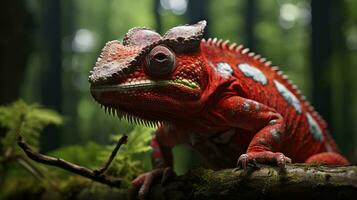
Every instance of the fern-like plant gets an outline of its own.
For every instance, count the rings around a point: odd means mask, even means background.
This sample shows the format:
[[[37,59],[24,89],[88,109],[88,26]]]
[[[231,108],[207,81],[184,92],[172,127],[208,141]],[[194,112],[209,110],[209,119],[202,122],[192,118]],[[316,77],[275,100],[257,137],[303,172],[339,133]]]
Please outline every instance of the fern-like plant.
[[[31,105],[27,104],[22,100],[17,101],[5,106],[0,106],[0,127],[5,130],[5,134],[0,138],[0,165],[11,164],[8,162],[17,162],[26,169],[36,176],[36,174],[38,175],[34,166],[25,156],[20,150],[17,146],[16,142],[19,134],[21,134],[28,142],[30,144],[35,147],[39,147],[39,139],[41,132],[43,128],[50,124],[59,125],[63,122],[62,118],[57,112],[43,107],[37,104],[33,104]]]
[[[16,140],[19,133],[24,136],[30,145],[38,147],[38,142],[40,134],[44,127],[50,124],[59,125],[63,122],[62,118],[57,112],[43,107],[37,104],[30,105],[21,100],[19,100],[6,106],[0,106],[0,126],[7,129],[5,136],[1,139],[1,143],[4,149],[13,148],[16,143]]]

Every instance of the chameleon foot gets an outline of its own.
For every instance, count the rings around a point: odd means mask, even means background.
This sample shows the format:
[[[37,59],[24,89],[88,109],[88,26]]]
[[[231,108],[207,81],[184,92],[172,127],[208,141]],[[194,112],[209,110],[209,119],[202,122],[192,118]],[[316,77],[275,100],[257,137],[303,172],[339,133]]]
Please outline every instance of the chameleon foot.
[[[132,181],[132,184],[134,187],[139,189],[138,192],[138,199],[142,200],[147,199],[147,196],[149,192],[151,186],[154,180],[154,179],[161,178],[161,184],[165,184],[165,183],[169,177],[175,176],[175,174],[172,169],[173,168],[168,167],[166,168],[159,168],[143,174],[141,175],[140,175]]]
[[[244,168],[242,169],[247,169],[248,164],[252,164],[257,167],[257,163],[270,164],[277,164],[280,168],[284,168],[286,163],[291,163],[291,159],[287,157],[282,153],[278,152],[274,152],[267,151],[263,152],[252,152],[244,154],[241,155],[238,160],[237,165],[239,167]]]

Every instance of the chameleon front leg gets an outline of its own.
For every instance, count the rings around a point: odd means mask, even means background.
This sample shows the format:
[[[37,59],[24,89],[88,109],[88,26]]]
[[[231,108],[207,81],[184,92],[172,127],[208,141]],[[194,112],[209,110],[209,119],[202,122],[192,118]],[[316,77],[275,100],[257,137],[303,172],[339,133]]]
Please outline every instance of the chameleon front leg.
[[[136,188],[138,188],[138,199],[146,199],[147,195],[154,180],[161,177],[161,184],[165,183],[168,178],[175,175],[174,171],[172,169],[173,162],[172,147],[168,146],[172,141],[162,142],[166,140],[165,136],[169,133],[167,133],[167,127],[162,126],[156,131],[155,135],[151,141],[151,146],[153,150],[152,157],[153,170],[140,175],[132,181],[132,185]]]
[[[283,117],[274,109],[258,102],[240,97],[234,96],[222,100],[218,105],[216,114],[218,114],[221,119],[230,126],[244,129],[254,133],[256,133],[250,143],[245,154],[242,154],[237,161],[237,165],[245,169],[249,163],[263,163],[276,164],[281,167],[285,166],[285,163],[290,163],[291,159],[287,157],[282,153],[279,152],[281,143],[281,137],[285,130],[285,123]]]

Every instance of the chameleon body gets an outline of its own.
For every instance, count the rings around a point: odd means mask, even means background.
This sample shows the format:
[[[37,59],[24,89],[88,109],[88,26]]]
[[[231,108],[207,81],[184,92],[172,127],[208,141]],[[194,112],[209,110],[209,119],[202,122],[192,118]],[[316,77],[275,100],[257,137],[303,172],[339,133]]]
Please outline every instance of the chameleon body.
[[[345,165],[349,162],[339,154],[335,143],[328,132],[326,123],[302,96],[297,88],[277,67],[271,66],[271,62],[234,43],[215,39],[201,39],[206,22],[202,21],[192,25],[177,26],[171,29],[163,36],[147,28],[132,28],[125,36],[122,44],[118,41],[107,42],[89,78],[91,85],[91,93],[96,100],[110,111],[122,118],[147,125],[158,124],[158,128],[151,144],[153,148],[153,159],[158,170],[173,164],[171,149],[178,144],[187,144],[200,153],[208,166],[214,169],[230,168],[238,165],[244,168],[250,163],[268,163],[283,166],[288,162],[310,163],[314,162],[333,165]],[[148,185],[153,177],[162,175],[163,171],[155,170],[138,177],[133,183],[137,185]]]

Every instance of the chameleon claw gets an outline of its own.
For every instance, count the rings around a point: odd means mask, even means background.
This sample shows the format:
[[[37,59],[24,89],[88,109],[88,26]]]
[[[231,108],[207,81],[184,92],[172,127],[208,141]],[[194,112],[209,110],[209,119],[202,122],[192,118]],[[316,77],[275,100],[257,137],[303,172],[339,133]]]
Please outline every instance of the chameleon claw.
[[[248,165],[250,165],[255,168],[259,168],[259,165],[257,161],[253,157],[252,160],[248,154],[242,154],[239,158],[237,162],[237,167],[239,168],[243,168],[245,170],[247,169]]]
[[[291,159],[285,156],[284,154],[280,153],[278,154],[280,155],[278,155],[276,160],[277,164],[280,169],[284,169],[286,164],[289,163],[291,163]]]
[[[154,175],[152,173],[148,173],[140,189],[139,190],[138,195],[138,199],[141,200],[145,200],[149,192],[151,186],[154,179]]]
[[[175,175],[175,174],[172,169],[173,168],[167,167],[165,168],[160,168],[140,175],[132,181],[132,185],[136,188],[138,188],[138,198],[139,200],[143,200],[147,199],[150,189],[155,179],[162,177],[161,178],[161,184],[165,184],[169,178]]]
[[[275,163],[280,169],[284,169],[286,164],[287,163],[291,163],[291,159],[285,156],[283,153],[266,151],[267,152],[257,152],[242,154],[239,158],[237,164],[237,166],[243,168],[245,171],[250,163],[254,167],[259,168],[259,163],[268,164]]]
[[[161,181],[161,185],[165,185],[170,178],[176,176],[176,175],[172,168],[170,167],[168,167],[164,169]]]
[[[248,157],[249,158],[248,154],[242,154],[239,158],[237,162],[237,167],[242,168],[245,170],[247,169],[248,161],[249,161]]]

